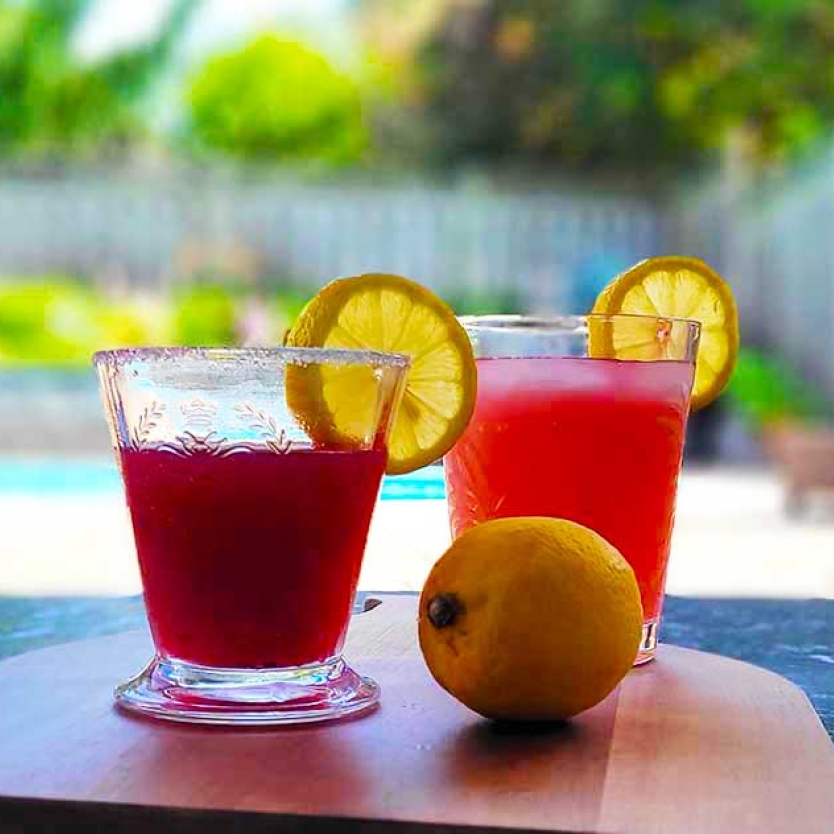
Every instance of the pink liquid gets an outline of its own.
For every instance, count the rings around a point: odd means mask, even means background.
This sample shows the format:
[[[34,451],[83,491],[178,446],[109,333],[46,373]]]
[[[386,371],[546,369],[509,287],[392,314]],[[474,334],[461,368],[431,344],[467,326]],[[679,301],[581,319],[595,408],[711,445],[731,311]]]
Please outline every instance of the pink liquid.
[[[234,668],[286,667],[324,660],[340,652],[358,579],[368,528],[385,462],[385,451],[293,451],[283,455],[260,450],[220,457],[199,453],[184,457],[153,449],[137,451],[122,449],[122,468],[133,525],[149,620],[159,654],[200,665]]]
[[[566,518],[594,529],[618,548],[633,567],[641,592],[645,619],[650,620],[660,616],[694,366],[686,362],[627,362],[571,357],[478,359],[479,387],[475,413],[470,426],[445,460],[452,530],[455,537],[477,522],[499,517],[539,515]]]

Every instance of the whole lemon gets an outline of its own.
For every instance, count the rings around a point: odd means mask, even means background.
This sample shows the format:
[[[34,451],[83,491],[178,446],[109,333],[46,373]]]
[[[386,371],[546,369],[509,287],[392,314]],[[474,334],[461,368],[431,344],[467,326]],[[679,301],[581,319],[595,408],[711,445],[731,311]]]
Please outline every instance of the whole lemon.
[[[438,683],[466,706],[488,718],[507,720],[560,720],[578,714],[604,699],[632,667],[641,638],[642,610],[638,586],[632,568],[612,545],[588,528],[566,520],[540,517],[494,519],[476,526],[457,539],[434,566],[423,589],[419,609],[419,641],[427,666]]]

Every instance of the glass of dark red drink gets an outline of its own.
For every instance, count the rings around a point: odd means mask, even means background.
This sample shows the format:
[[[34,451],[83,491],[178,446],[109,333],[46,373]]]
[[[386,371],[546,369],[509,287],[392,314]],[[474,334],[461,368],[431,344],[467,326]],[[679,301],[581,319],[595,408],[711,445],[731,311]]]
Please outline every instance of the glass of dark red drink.
[[[281,724],[332,719],[370,709],[380,697],[376,683],[350,669],[341,655],[372,513],[386,461],[388,432],[409,361],[403,356],[371,352],[315,349],[149,349],[106,351],[94,357],[132,522],[148,619],[156,653],[145,670],[116,689],[116,701],[123,708],[171,720],[225,724]],[[355,386],[354,412],[338,432],[328,430],[327,386]]]

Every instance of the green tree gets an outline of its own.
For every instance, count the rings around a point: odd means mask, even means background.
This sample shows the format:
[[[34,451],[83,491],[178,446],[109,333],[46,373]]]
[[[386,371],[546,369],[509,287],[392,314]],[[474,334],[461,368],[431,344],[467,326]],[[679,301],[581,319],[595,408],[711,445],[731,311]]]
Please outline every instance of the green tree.
[[[191,133],[200,145],[246,160],[261,161],[322,160],[338,163],[351,162],[359,157],[367,140],[358,92],[351,81],[334,70],[322,56],[300,43],[268,34],[260,36],[241,50],[217,56],[209,60],[194,78],[188,91]]]
[[[730,5],[716,0],[444,0],[431,28],[410,48],[419,79],[417,92],[411,89],[407,105],[418,110],[431,126],[430,152],[442,162],[486,161],[559,164],[578,168],[654,172],[703,160],[725,144],[729,131],[744,137],[751,155],[765,161],[778,160],[810,148],[829,132],[834,121],[834,6],[826,0],[744,0]],[[353,0],[361,15],[374,16],[374,47],[383,47],[387,29],[378,21],[383,5],[379,0]],[[400,1],[388,31],[398,32],[406,16]]]
[[[73,50],[73,38],[91,3],[87,0],[31,0],[27,2],[0,1],[0,156],[7,158],[49,158],[97,154],[122,147],[143,132],[140,109],[153,83],[165,67],[165,63],[195,7],[193,0],[177,0],[159,33],[149,42],[141,46],[120,51],[92,63],[81,63]]]
[[[750,154],[764,163],[778,162],[815,148],[830,133],[834,118],[834,5],[824,0],[750,0],[730,5],[711,0],[704,5],[688,0],[683,15],[671,1],[649,19],[652,43],[664,56],[660,86],[660,104],[667,118],[678,127],[684,140],[699,148],[713,148],[722,144],[730,130],[743,139]]]

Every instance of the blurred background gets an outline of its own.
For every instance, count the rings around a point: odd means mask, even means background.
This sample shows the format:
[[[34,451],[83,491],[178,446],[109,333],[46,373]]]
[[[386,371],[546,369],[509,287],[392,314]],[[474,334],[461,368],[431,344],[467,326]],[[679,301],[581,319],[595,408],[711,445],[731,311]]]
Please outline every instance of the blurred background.
[[[702,257],[729,279],[740,306],[744,350],[727,395],[692,420],[670,589],[679,593],[834,596],[834,533],[826,490],[834,480],[834,10],[825,0],[744,0],[731,7],[714,0],[215,0],[0,0],[0,595],[135,593],[139,587],[89,356],[95,349],[134,344],[277,343],[306,299],[333,277],[369,271],[399,271],[437,290],[460,312],[584,312],[610,277],[645,256],[672,253]],[[405,501],[376,522],[369,559],[373,587],[417,587],[446,535],[440,502],[424,501],[419,511]],[[410,525],[421,532],[396,560],[373,557]],[[442,529],[433,539],[420,519],[434,512]]]

